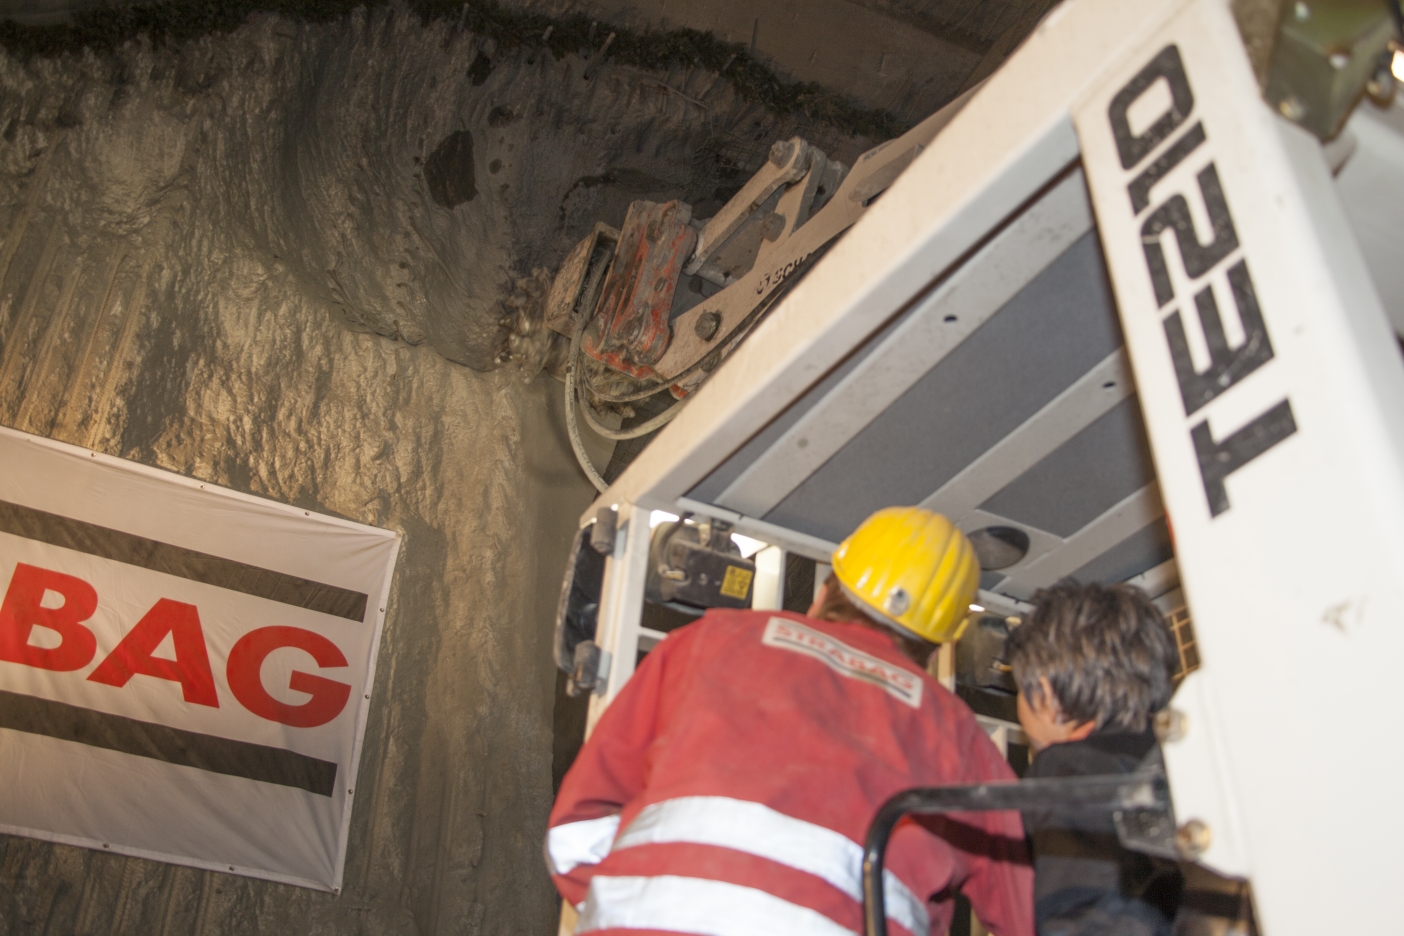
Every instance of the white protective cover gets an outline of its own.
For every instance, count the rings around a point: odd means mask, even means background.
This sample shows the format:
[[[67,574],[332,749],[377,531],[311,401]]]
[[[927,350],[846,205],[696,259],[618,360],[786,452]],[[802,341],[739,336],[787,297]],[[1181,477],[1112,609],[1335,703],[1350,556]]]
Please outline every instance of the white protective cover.
[[[1177,561],[1203,664],[1180,687],[1172,704],[1186,716],[1184,736],[1163,746],[1177,821],[1200,820],[1211,834],[1199,862],[1226,874],[1251,878],[1256,920],[1265,934],[1396,933],[1404,813],[1389,805],[1398,786],[1393,732],[1404,627],[1400,598],[1404,556],[1404,375],[1396,340],[1344,214],[1320,143],[1263,103],[1226,1],[1189,0],[1143,32],[1073,108],[1098,224],[1176,548]]]
[[[181,476],[0,428],[0,769],[0,831],[333,891],[340,887],[354,787],[382,623],[401,535],[230,491]],[[84,616],[85,582],[97,600],[95,610]]]

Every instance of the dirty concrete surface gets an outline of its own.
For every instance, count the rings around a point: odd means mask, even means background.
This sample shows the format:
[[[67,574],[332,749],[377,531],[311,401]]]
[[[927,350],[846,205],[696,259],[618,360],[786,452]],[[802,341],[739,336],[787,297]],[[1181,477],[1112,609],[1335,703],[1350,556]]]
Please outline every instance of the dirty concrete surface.
[[[872,143],[775,116],[702,69],[642,70],[568,56],[498,46],[446,20],[423,20],[402,7],[381,6],[315,25],[259,14],[234,31],[158,47],[137,39],[110,51],[0,61],[0,423],[281,501],[404,531],[366,737],[343,892],[337,895],[12,837],[0,837],[0,934],[425,934],[553,932],[557,904],[539,854],[551,797],[555,680],[549,649],[558,578],[575,520],[593,495],[565,442],[560,384],[494,366],[502,306],[535,267],[553,267],[595,219],[621,219],[630,199],[686,196],[705,217],[757,167],[772,139],[802,131],[847,159]]]

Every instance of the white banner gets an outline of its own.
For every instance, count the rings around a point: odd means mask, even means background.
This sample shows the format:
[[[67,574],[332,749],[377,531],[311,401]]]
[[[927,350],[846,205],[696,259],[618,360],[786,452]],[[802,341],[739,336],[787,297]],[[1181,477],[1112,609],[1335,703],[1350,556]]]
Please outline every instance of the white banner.
[[[399,534],[276,503],[12,430],[0,432],[0,831],[334,891],[340,887],[358,764],[385,607],[400,540]]]

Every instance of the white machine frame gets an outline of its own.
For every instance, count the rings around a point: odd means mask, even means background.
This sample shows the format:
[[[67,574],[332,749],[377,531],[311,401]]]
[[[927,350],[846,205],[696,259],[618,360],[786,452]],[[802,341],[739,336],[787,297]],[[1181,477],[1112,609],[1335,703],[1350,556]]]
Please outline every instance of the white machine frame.
[[[638,650],[663,636],[640,630],[651,511],[694,512],[733,521],[738,532],[824,562],[836,544],[688,499],[687,491],[946,272],[956,267],[1011,215],[1079,163],[1090,193],[1159,483],[1126,509],[1164,509],[1172,519],[1180,580],[1195,626],[1203,666],[1184,681],[1173,702],[1188,728],[1164,749],[1177,818],[1201,820],[1210,830],[1204,865],[1252,882],[1258,922],[1271,935],[1390,931],[1400,924],[1394,887],[1403,867],[1404,813],[1389,806],[1398,776],[1390,767],[1394,664],[1404,651],[1404,371],[1397,343],[1340,205],[1319,141],[1272,112],[1262,100],[1226,0],[1065,0],[698,393],[689,406],[581,518],[588,524],[601,506],[618,507],[618,541],[606,567],[597,638],[611,665],[592,704],[591,725],[631,675]],[[1034,439],[1031,452],[1005,451],[999,457],[1028,465],[1047,444]]]

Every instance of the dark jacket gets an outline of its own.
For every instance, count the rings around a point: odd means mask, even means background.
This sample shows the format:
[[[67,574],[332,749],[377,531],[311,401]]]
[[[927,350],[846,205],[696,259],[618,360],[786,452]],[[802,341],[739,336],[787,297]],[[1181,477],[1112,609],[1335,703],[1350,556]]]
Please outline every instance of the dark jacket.
[[[1176,864],[1125,849],[1119,844],[1112,817],[1108,813],[1043,811],[1025,813],[1025,824],[1032,841],[1035,871],[1035,914],[1038,936],[1169,936],[1184,882]],[[1099,732],[1082,741],[1053,744],[1035,756],[1026,777],[1050,777],[1131,773],[1157,742],[1150,731],[1140,733]]]

